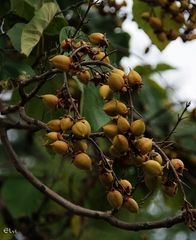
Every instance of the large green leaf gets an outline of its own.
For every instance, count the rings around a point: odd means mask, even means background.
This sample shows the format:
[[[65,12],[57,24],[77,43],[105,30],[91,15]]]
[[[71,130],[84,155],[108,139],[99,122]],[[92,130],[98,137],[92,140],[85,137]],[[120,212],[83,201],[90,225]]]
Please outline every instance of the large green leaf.
[[[2,187],[1,196],[8,209],[14,218],[26,215],[29,215],[33,213],[39,206],[43,197],[43,195],[33,186],[26,180],[26,179],[18,177],[20,178],[9,179],[4,183]]]
[[[57,4],[49,2],[50,3],[44,3],[42,7],[37,11],[31,21],[27,24],[25,26],[22,33],[21,46],[21,52],[27,56],[29,56],[32,50],[39,41],[41,37],[43,32],[48,26],[54,17],[56,13],[59,8]]]
[[[99,95],[98,88],[92,83],[90,83],[86,86],[84,86],[81,103],[81,113],[90,123],[93,131],[95,131],[97,130],[107,122],[108,122],[110,118],[106,115],[102,109],[103,103],[104,103],[100,96]]]
[[[25,25],[24,23],[16,23],[12,28],[8,30],[7,34],[9,37],[11,41],[13,46],[16,50],[20,52],[21,50],[21,37],[23,29]]]
[[[143,20],[141,16],[143,12],[151,12],[152,10],[152,6],[149,4],[143,1],[138,0],[134,0],[133,3],[133,10],[132,8],[134,20],[137,22],[138,26],[144,30],[147,34],[151,40],[153,44],[154,44],[161,50],[163,50],[169,43],[169,41],[167,41],[161,42],[157,37],[153,30],[149,24],[149,23],[144,20]],[[159,6],[153,6],[153,12],[155,15],[157,17],[161,19],[163,23],[164,30],[168,31],[169,30],[174,30],[178,31],[182,24],[178,23],[174,20],[172,18],[170,14],[162,10],[163,9]]]
[[[30,4],[28,3],[31,1],[21,0],[10,0],[11,6],[11,11],[18,16],[23,18],[27,20],[29,20],[33,17],[34,13],[34,7]],[[35,2],[35,1],[36,0],[32,1]]]

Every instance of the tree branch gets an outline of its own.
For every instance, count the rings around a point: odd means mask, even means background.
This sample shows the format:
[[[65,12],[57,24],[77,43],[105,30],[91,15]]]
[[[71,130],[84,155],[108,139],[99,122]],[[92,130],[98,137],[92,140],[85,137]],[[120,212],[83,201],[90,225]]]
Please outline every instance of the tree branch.
[[[185,222],[186,218],[186,212],[183,212],[176,216],[161,220],[157,221],[148,222],[134,223],[130,223],[120,220],[115,217],[111,215],[111,211],[97,211],[89,209],[84,208],[73,203],[65,199],[45,185],[29,171],[23,166],[14,150],[11,145],[8,139],[6,129],[0,129],[0,135],[3,146],[8,156],[10,161],[14,166],[18,172],[19,172],[33,185],[40,191],[58,204],[67,209],[75,214],[92,218],[101,219],[116,227],[132,231],[136,231],[148,229],[163,228],[168,228],[174,225]],[[196,216],[196,209],[192,209],[191,211],[194,216]]]

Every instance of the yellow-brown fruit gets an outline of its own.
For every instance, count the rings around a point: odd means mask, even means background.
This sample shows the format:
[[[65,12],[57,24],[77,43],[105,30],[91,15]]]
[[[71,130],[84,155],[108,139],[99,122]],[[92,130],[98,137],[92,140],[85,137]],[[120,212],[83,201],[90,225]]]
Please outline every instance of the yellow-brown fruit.
[[[91,127],[89,123],[84,119],[82,120],[80,120],[75,123],[72,127],[72,132],[74,136],[80,138],[84,138],[89,136],[91,132]]]
[[[152,177],[153,176],[161,176],[162,174],[162,167],[157,161],[151,160],[149,160],[147,161],[142,164],[145,175],[146,174]]]
[[[57,132],[50,132],[46,134],[47,139],[51,142],[53,142],[59,139],[58,138],[59,133]]]
[[[130,193],[132,189],[132,185],[129,181],[125,179],[121,179],[120,181],[119,179],[119,183],[123,188],[126,192]]]
[[[155,152],[151,155],[151,158],[156,161],[161,165],[162,165],[163,160],[161,155],[159,153]]]
[[[117,126],[118,130],[120,133],[124,133],[128,131],[130,129],[130,125],[129,122],[125,117],[119,116],[117,122]]]
[[[112,138],[118,134],[118,129],[116,124],[111,122],[109,123],[108,123],[102,127],[105,135],[110,138]]]
[[[135,157],[133,161],[135,162],[133,163],[137,166],[140,166],[143,162],[147,161],[148,157],[147,155],[143,155],[141,156],[139,155]]]
[[[103,109],[106,114],[110,116],[115,116],[119,114],[119,115],[123,115],[127,114],[128,110],[127,106],[123,103],[117,100],[112,100],[108,102],[103,105]]]
[[[94,55],[93,59],[96,60],[102,61],[108,64],[110,64],[110,60],[108,56],[107,57],[105,53],[100,51],[100,52],[95,55]]]
[[[174,3],[171,3],[169,7],[169,11],[174,14],[175,14],[179,13],[180,9],[176,3],[177,2],[172,2]]]
[[[133,135],[136,136],[141,136],[145,131],[145,124],[143,120],[144,119],[140,119],[133,121],[131,124],[130,129]]]
[[[122,206],[123,202],[123,197],[121,193],[119,191],[115,190],[112,190],[108,192],[107,195],[107,199],[109,203],[113,208],[118,209]]]
[[[162,186],[162,189],[164,193],[171,197],[175,196],[177,192],[178,188],[178,187],[177,183],[169,180],[165,182],[164,182]]]
[[[73,163],[77,168],[84,170],[91,170],[92,168],[92,159],[85,153],[81,153],[77,154],[74,156]]]
[[[115,157],[118,158],[120,158],[121,157],[123,153],[121,152],[119,152],[118,148],[117,148],[112,145],[111,145],[109,149],[110,154]]]
[[[50,120],[47,124],[48,127],[53,131],[57,131],[57,132],[61,130],[60,121],[60,119],[52,119],[54,120]]]
[[[183,174],[184,166],[184,162],[183,164],[182,160],[178,159],[171,159],[171,163],[177,172],[177,173],[182,174]]]
[[[75,79],[69,79],[68,82],[69,90],[72,96],[72,97],[77,99],[80,98],[81,94],[81,92],[77,83]]]
[[[126,115],[128,113],[128,109],[126,105],[122,102],[121,101],[117,101],[117,113],[120,115]]]
[[[74,123],[72,118],[70,117],[65,117],[61,119],[60,122],[61,130],[65,132],[70,129],[71,129]]]
[[[120,75],[122,77],[126,76],[125,75],[124,71],[120,69],[116,68],[114,69],[112,69],[110,73],[114,73]]]
[[[115,149],[122,153],[127,152],[129,148],[129,144],[127,139],[124,135],[120,134],[116,135],[113,139],[112,143]]]
[[[89,41],[94,44],[96,44],[102,46],[106,45],[107,43],[107,41],[105,35],[101,33],[93,33],[89,35],[88,34]]]
[[[128,84],[131,86],[141,86],[142,83],[142,79],[139,73],[134,70],[131,70],[128,74],[127,79],[128,77]]]
[[[50,144],[50,145],[54,151],[60,154],[65,154],[67,153],[69,149],[69,145],[65,142],[60,140],[58,140],[54,142]]]
[[[125,82],[123,77],[119,74],[111,72],[109,75],[108,80],[108,84],[110,88],[114,91],[118,91],[122,89],[124,86]]]
[[[167,36],[169,40],[173,40],[177,39],[177,38],[180,34],[177,30],[173,29],[171,30],[170,30]]]
[[[135,145],[139,152],[143,155],[150,152],[152,148],[152,139],[147,138],[143,137],[135,141]]]
[[[65,39],[61,42],[60,47],[65,50],[69,50],[71,46],[74,42],[72,41],[75,41],[69,38],[68,38],[66,39]]]
[[[71,63],[72,62],[70,57],[63,55],[56,55],[56,56],[50,59],[50,60],[54,65],[57,68],[61,70],[68,71],[70,69]]]
[[[156,30],[160,30],[162,27],[162,23],[161,19],[160,19],[157,17],[150,17],[149,19],[149,23],[152,28]]]
[[[73,150],[75,153],[80,152],[86,152],[88,148],[88,145],[85,140],[76,140],[78,141],[74,141],[73,144]]]
[[[175,20],[180,23],[184,23],[185,20],[184,17],[183,13],[179,13],[175,16]]]
[[[106,185],[111,185],[113,183],[114,179],[113,174],[110,172],[103,172],[99,174],[99,178],[102,183]]]
[[[99,89],[99,93],[101,97],[105,100],[108,100],[112,98],[113,96],[113,92],[109,86],[107,85],[102,85]]]
[[[158,184],[159,186],[161,182],[161,178],[163,177],[159,176],[153,176],[146,174],[144,176],[144,182],[146,186],[150,191],[154,191],[158,186]]]
[[[59,102],[59,98],[55,95],[51,94],[46,94],[41,96],[43,103],[51,107],[55,107],[58,106]]]
[[[79,71],[78,75],[77,75],[79,79],[83,84],[87,85],[91,78],[91,75],[89,71],[87,70],[82,70],[80,71]]]
[[[142,19],[146,20],[147,21],[148,21],[151,15],[150,12],[146,12],[148,11],[144,12],[141,14]]]
[[[167,41],[167,34],[165,32],[161,32],[160,34],[159,32],[157,36],[160,41],[163,42]]]
[[[123,206],[125,208],[132,213],[138,213],[139,209],[139,206],[137,202],[131,197],[127,197],[124,201]]]

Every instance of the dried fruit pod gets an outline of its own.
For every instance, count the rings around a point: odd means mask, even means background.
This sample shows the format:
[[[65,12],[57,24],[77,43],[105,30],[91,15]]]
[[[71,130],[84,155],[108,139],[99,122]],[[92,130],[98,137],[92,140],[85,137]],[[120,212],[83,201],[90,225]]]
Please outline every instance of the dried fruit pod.
[[[112,190],[107,193],[107,199],[109,203],[113,208],[118,209],[122,206],[123,202],[123,197],[121,193],[117,190],[113,190],[115,189]]]
[[[91,170],[92,168],[92,159],[85,153],[81,153],[77,154],[74,156],[73,163],[77,168],[84,170]]]
[[[127,180],[125,179],[121,179],[120,178],[119,183],[127,193],[129,192],[130,193],[133,187],[132,188],[132,184]]]
[[[178,187],[177,183],[169,180],[167,181],[164,183],[163,182],[162,188],[163,192],[169,196],[171,197],[175,196],[178,190]]]
[[[149,19],[149,23],[152,28],[156,30],[158,30],[162,29],[162,23],[161,19],[160,19],[157,17],[150,17]]]
[[[59,99],[56,95],[50,94],[46,94],[41,96],[43,103],[51,107],[57,107],[59,103]]]
[[[47,125],[52,131],[56,131],[57,132],[61,130],[60,121],[60,119],[52,119],[54,120],[50,120],[47,124]]]
[[[132,70],[128,73],[127,80],[128,78],[128,83],[132,88],[132,86],[135,87],[135,86],[138,87],[142,85],[142,79],[139,73],[134,70]]]
[[[79,79],[83,84],[87,85],[91,78],[91,75],[89,71],[87,70],[80,70],[77,75]]]
[[[149,160],[145,162],[142,165],[143,169],[145,174],[152,176],[161,176],[162,174],[162,167],[157,161],[151,160]]]
[[[127,139],[124,135],[120,134],[116,135],[113,139],[112,143],[115,149],[121,153],[127,152],[129,148],[129,144]]]
[[[91,132],[91,127],[87,120],[83,119],[84,120],[80,120],[75,123],[72,127],[72,133],[73,133],[75,137],[80,138],[84,138],[89,136]]]
[[[111,185],[113,183],[114,179],[112,172],[107,172],[109,171],[105,172],[102,172],[98,175],[99,179],[103,184],[107,185]]]
[[[121,133],[125,133],[130,129],[130,125],[128,120],[124,117],[123,116],[119,116],[117,122],[117,127],[119,132]]]
[[[73,150],[75,153],[80,152],[86,152],[88,148],[88,145],[85,140],[77,140],[73,142]]]
[[[143,155],[150,152],[152,148],[152,139],[147,138],[143,137],[135,141],[135,145],[139,152]]]
[[[107,45],[107,40],[104,34],[100,33],[93,33],[89,35],[88,34],[89,41],[94,44],[96,44],[102,46]]]
[[[66,142],[59,140],[56,141],[50,144],[51,148],[56,152],[60,154],[66,154],[69,150],[69,146]]]
[[[122,89],[123,88],[125,83],[124,79],[120,74],[116,73],[115,73],[111,71],[108,78],[108,84],[110,88],[114,91],[118,91]]]
[[[182,160],[178,159],[171,159],[171,163],[177,172],[179,174],[183,174],[184,168],[184,162],[183,164]]]
[[[54,65],[57,68],[61,70],[67,71],[69,70],[71,66],[71,62],[72,62],[70,57],[63,55],[57,55],[50,59],[50,60]]]
[[[123,206],[125,208],[129,211],[133,213],[138,213],[139,209],[139,206],[137,202],[131,197],[127,197],[124,201]]]
[[[100,51],[100,52],[94,55],[93,58],[95,60],[103,61],[104,62],[108,64],[110,64],[110,59],[109,58],[104,52]]]
[[[143,120],[144,119],[139,119],[134,121],[133,121],[130,126],[130,129],[133,135],[135,136],[139,136],[143,135],[143,134],[145,131],[145,124]]]
[[[49,142],[53,142],[59,139],[58,138],[59,133],[57,132],[50,132],[46,134],[46,136],[49,141]]]
[[[110,85],[103,85],[99,88],[99,92],[100,96],[105,100],[108,100],[112,98],[113,96],[113,92],[109,86]]]
[[[118,134],[118,128],[116,124],[112,122],[108,122],[110,123],[105,124],[102,128],[104,132],[104,133],[107,137],[112,138]]]
[[[71,129],[74,123],[72,118],[70,117],[65,117],[61,119],[60,122],[61,130],[65,132],[70,129]]]

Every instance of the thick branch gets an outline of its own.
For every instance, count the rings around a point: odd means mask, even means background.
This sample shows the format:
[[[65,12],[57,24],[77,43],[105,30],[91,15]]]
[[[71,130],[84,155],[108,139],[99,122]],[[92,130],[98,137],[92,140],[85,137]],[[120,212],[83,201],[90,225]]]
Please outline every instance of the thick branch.
[[[118,220],[116,217],[112,216],[110,211],[106,212],[87,209],[72,203],[65,199],[49,188],[45,185],[30,172],[23,166],[11,145],[8,139],[6,131],[3,129],[1,129],[0,134],[2,143],[8,155],[9,159],[16,169],[19,172],[33,185],[40,191],[60,205],[72,212],[79,215],[85,216],[91,218],[102,219],[106,221],[112,225],[119,228],[128,230],[137,231],[146,229],[163,228],[168,228],[173,226],[173,225],[181,223],[185,221],[185,213],[183,212],[177,216],[157,221],[148,222],[134,223],[128,223],[124,221]],[[196,215],[196,209],[193,209],[192,212],[195,217]]]

